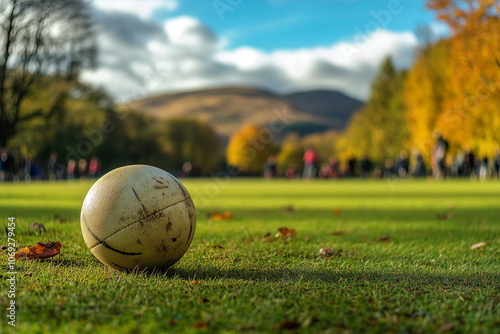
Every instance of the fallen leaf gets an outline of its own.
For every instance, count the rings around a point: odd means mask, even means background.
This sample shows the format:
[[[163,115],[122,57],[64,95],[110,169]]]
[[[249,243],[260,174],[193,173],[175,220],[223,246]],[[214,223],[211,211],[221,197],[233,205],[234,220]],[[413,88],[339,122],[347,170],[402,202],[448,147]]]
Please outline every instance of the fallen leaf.
[[[342,213],[342,209],[340,208],[334,208],[336,209],[332,210],[332,213],[336,215],[340,215]]]
[[[6,250],[8,247],[3,245],[1,247],[2,250]]]
[[[280,327],[281,330],[292,330],[296,329],[300,327],[300,325],[298,322],[294,321],[285,320],[281,322]]]
[[[25,258],[32,259],[40,259],[49,258],[54,256],[60,253],[61,243],[58,241],[54,242],[50,242],[44,243],[38,242],[38,244],[33,246],[28,246],[15,253],[14,258],[17,259],[21,259]]]
[[[285,227],[283,227],[278,229],[278,233],[276,234],[276,238],[282,237],[280,238],[284,239],[290,239],[296,236],[297,234],[295,230],[296,229],[289,229]]]
[[[448,331],[454,328],[454,324],[451,322],[446,322],[448,323],[444,323],[440,328],[440,330],[441,332]]]
[[[197,329],[205,329],[209,326],[204,322],[199,322],[193,326]]]
[[[331,235],[340,236],[344,235],[346,232],[344,231],[335,231],[330,233]]]
[[[33,275],[33,273],[27,273],[23,276],[26,277],[30,277],[30,279]]]
[[[333,248],[322,248],[319,250],[319,254],[323,256],[331,256],[335,253]]]
[[[30,223],[29,229],[31,230],[35,230],[35,231],[39,230],[45,232],[46,232],[46,229],[44,225],[42,224],[40,224],[36,222],[35,222],[31,224]]]
[[[385,235],[381,237],[380,237],[379,241],[380,239],[380,241],[385,243],[389,241],[391,238],[389,235]]]
[[[233,216],[231,212],[230,211],[227,211],[223,212],[214,212],[210,213],[210,217],[211,219],[219,221],[220,220],[224,220],[233,218]]]
[[[481,243],[477,243],[471,246],[470,248],[471,250],[474,249],[483,247],[487,244],[484,242],[479,242]]]

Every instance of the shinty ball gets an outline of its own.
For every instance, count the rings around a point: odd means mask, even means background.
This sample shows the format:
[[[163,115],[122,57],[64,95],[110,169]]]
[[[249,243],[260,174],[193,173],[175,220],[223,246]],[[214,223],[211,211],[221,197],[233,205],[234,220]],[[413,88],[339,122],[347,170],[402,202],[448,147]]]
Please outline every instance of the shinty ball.
[[[144,165],[130,165],[113,170],[103,176],[90,188],[83,202],[81,213],[81,228],[85,243],[95,257],[108,266],[120,271],[148,271],[165,269],[176,263],[187,251],[194,237],[196,225],[196,213],[194,204],[187,190],[177,179],[167,172],[155,167]]]

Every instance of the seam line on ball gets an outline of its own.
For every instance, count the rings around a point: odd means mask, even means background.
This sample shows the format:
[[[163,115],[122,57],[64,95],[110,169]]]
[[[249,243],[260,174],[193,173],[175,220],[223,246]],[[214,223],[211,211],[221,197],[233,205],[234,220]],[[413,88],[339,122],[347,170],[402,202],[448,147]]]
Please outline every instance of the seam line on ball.
[[[100,240],[96,238],[98,242],[97,244],[89,248],[89,250],[90,250],[102,244],[108,239],[124,229],[129,227],[135,224],[156,214],[157,213],[176,205],[184,202],[192,198],[190,197],[189,197],[177,202],[169,205],[163,208],[153,212],[150,214],[131,223],[125,226],[114,232],[105,238],[101,240]],[[95,239],[95,235],[91,232],[92,235]],[[90,232],[90,227],[89,230]]]

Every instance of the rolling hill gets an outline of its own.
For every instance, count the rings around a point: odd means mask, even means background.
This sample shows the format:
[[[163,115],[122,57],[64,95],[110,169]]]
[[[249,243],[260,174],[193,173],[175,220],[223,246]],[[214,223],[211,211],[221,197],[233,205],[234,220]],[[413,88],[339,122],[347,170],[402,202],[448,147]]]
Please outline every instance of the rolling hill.
[[[294,131],[304,134],[323,131],[328,129],[341,130],[345,128],[352,114],[363,106],[362,102],[335,91],[321,90],[294,93],[287,95],[279,95],[260,89],[248,87],[232,87],[159,95],[146,98],[129,103],[128,106],[150,115],[163,119],[179,117],[187,117],[200,118],[212,124],[218,133],[224,137],[228,137],[246,123],[264,126],[274,124],[275,128],[280,129],[277,137],[283,136],[285,132]]]

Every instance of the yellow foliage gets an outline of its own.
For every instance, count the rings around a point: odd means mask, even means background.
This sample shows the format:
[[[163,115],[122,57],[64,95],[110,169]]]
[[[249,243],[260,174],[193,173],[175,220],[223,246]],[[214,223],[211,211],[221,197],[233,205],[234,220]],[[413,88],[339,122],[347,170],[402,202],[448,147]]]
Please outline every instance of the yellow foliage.
[[[285,137],[281,145],[281,149],[277,157],[277,163],[281,170],[285,170],[289,167],[293,167],[297,169],[302,169],[304,150],[301,141],[300,136],[296,133],[288,133]]]
[[[498,52],[500,48],[500,2],[492,0],[485,1],[471,0],[429,0],[427,4],[429,8],[436,10],[439,18],[448,24],[455,34],[445,42],[440,42],[418,58],[409,75],[406,98],[409,106],[407,118],[411,126],[411,142],[425,153],[429,154],[431,145],[424,140],[436,130],[440,131],[445,139],[450,143],[451,153],[470,149],[482,156],[491,156],[500,145],[500,58]],[[438,52],[445,43],[448,50],[447,55]]]
[[[274,135],[270,129],[266,128],[260,128],[250,124],[246,124],[236,133],[231,136],[226,152],[228,164],[239,168],[242,172],[249,173],[260,173],[269,156],[274,153],[273,137]]]

